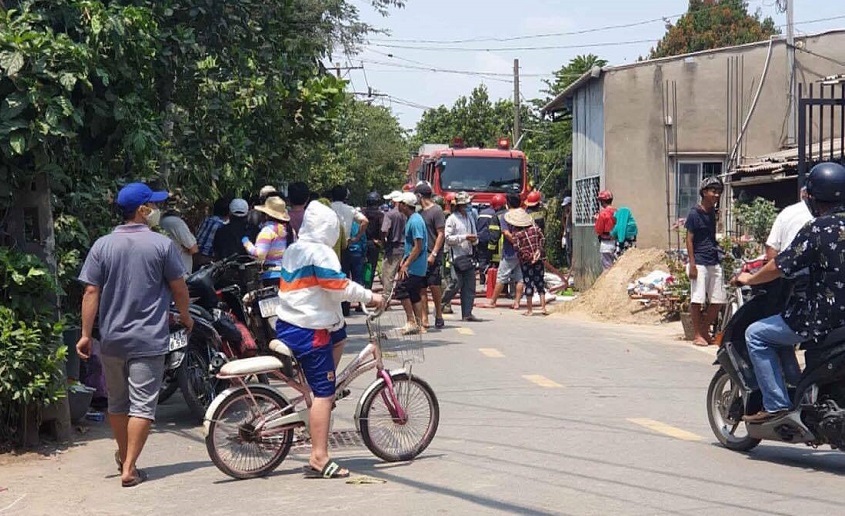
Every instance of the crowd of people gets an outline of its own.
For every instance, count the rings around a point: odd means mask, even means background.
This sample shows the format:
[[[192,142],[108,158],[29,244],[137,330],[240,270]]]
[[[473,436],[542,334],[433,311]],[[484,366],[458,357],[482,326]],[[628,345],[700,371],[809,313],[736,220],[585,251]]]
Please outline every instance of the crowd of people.
[[[93,245],[78,279],[86,285],[82,308],[82,336],[75,349],[84,360],[92,354],[95,319],[98,324],[108,398],[109,419],[118,447],[115,458],[124,488],[139,485],[147,476],[136,465],[154,419],[168,345],[168,308],[174,303],[187,330],[194,325],[188,306],[187,274],[213,261],[237,255],[253,256],[262,266],[261,281],[279,288],[278,335],[292,350],[315,397],[309,416],[312,451],[305,475],[337,479],[350,473],[328,457],[328,433],[336,386],[334,374],[346,339],[346,321],[352,304],[384,307],[390,294],[402,304],[407,321],[402,331],[408,334],[424,333],[429,328],[428,299],[434,304],[434,328],[442,328],[453,298],[460,293],[461,321],[481,321],[473,314],[478,270],[484,280],[488,268],[497,267],[493,304],[510,282],[516,308],[524,291],[528,298],[528,315],[532,315],[533,292],[540,294],[541,312],[546,313],[543,283],[544,269],[544,214],[539,193],[529,195],[523,208],[519,195],[496,196],[491,206],[477,212],[468,193],[460,192],[440,200],[425,182],[383,195],[371,191],[362,210],[348,204],[349,190],[341,184],[318,196],[303,182],[292,183],[284,194],[269,186],[262,188],[254,203],[242,198],[216,199],[208,216],[193,230],[177,208],[182,201],[138,182],[121,189],[115,202],[124,222]],[[373,277],[379,269],[385,295],[372,292]]]

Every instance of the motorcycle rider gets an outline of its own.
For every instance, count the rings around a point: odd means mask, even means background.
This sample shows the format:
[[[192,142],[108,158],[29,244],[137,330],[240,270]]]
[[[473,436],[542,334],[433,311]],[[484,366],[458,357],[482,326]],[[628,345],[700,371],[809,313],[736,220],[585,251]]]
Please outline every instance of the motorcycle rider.
[[[745,422],[760,423],[782,416],[790,410],[791,405],[785,381],[796,385],[801,373],[794,351],[794,346],[807,340],[822,338],[833,329],[845,325],[845,284],[842,273],[845,267],[845,243],[839,237],[845,233],[845,167],[836,163],[826,162],[814,166],[806,179],[807,205],[815,219],[803,227],[789,246],[755,274],[743,273],[736,278],[737,284],[756,285],[769,282],[783,276],[789,276],[802,269],[809,268],[809,282],[806,297],[792,297],[783,312],[751,324],[745,334],[750,357],[763,399],[763,411],[744,417]]]

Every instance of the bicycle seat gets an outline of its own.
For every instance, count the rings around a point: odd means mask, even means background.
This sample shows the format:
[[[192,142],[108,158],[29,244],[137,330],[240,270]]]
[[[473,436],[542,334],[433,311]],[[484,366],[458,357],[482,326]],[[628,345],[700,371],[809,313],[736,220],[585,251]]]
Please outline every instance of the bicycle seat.
[[[269,349],[274,353],[292,358],[293,358],[293,354],[289,347],[278,339],[272,339],[269,344]]]
[[[257,356],[257,357],[235,360],[227,363],[221,367],[219,374],[225,376],[242,376],[252,374],[257,374],[274,371],[282,369],[283,365],[279,359],[271,356]]]

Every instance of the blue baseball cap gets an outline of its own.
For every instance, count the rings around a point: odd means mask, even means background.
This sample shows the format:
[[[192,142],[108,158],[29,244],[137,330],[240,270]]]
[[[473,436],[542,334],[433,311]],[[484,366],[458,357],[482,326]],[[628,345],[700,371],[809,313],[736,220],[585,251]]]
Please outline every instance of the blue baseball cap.
[[[122,188],[119,192],[116,201],[118,206],[125,212],[133,212],[143,205],[149,202],[162,202],[168,199],[169,193],[165,191],[154,191],[147,185],[143,183],[130,183]]]

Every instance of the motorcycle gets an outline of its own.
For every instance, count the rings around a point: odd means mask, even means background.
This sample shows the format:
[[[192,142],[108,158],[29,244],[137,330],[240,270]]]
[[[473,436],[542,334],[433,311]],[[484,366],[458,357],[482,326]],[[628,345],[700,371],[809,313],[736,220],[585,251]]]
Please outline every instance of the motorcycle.
[[[799,347],[805,351],[806,366],[797,385],[787,387],[794,408],[783,416],[760,423],[744,423],[742,417],[762,410],[762,398],[751,363],[745,338],[745,332],[749,325],[766,317],[781,313],[793,289],[793,284],[784,278],[750,289],[750,297],[737,309],[726,325],[714,365],[720,366],[710,383],[707,393],[707,412],[710,425],[718,441],[726,448],[736,451],[749,451],[765,440],[812,446],[828,445],[835,449],[845,449],[845,327],[835,329],[823,338],[806,342]]]

